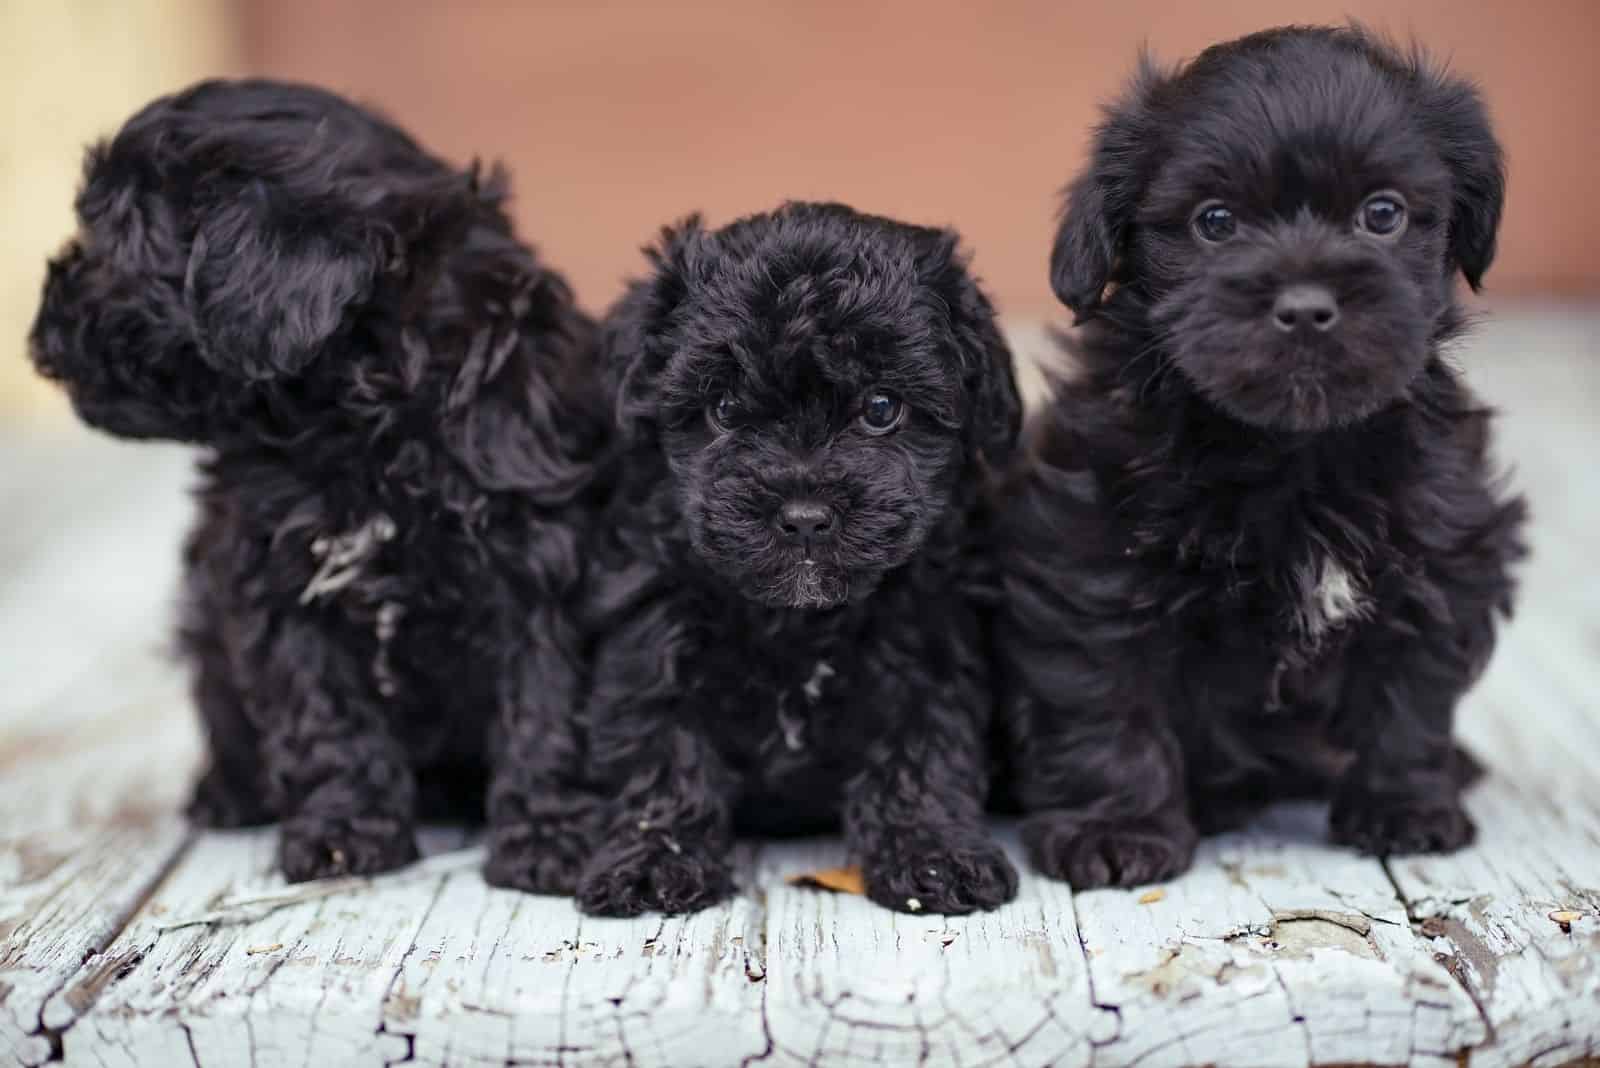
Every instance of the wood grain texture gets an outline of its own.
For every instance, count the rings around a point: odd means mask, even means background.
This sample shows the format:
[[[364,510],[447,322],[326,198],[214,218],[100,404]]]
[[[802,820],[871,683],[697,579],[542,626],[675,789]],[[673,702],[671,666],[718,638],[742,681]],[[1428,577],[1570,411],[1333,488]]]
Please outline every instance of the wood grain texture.
[[[165,653],[188,474],[185,453],[88,441],[0,450],[0,501],[16,519],[0,535],[0,1064],[173,1065],[572,1065],[597,1066],[1401,1064],[1554,1065],[1600,1055],[1600,570],[1592,564],[1600,485],[1591,457],[1600,449],[1600,314],[1553,307],[1489,324],[1460,356],[1481,389],[1505,410],[1501,446],[1536,514],[1521,607],[1490,670],[1462,708],[1462,733],[1493,771],[1467,798],[1481,841],[1457,855],[1376,862],[1327,845],[1325,805],[1280,806],[1243,831],[1206,841],[1191,873],[1158,887],[1080,894],[1025,874],[1017,902],[984,916],[949,918],[888,913],[858,897],[788,885],[786,877],[845,861],[836,839],[742,846],[738,899],[697,916],[610,921],[581,917],[569,902],[488,888],[478,873],[483,854],[456,830],[425,834],[426,860],[394,875],[286,888],[273,869],[274,832],[190,835],[175,814],[199,754],[182,672]],[[1046,351],[1043,330],[1026,325],[1011,332],[1021,352]]]
[[[1100,1064],[1423,1064],[1448,1062],[1461,1049],[1485,1038],[1471,1000],[1414,937],[1406,912],[1381,864],[1325,844],[1326,806],[1283,806],[1241,832],[1205,841],[1193,870],[1155,895],[1112,891],[1079,894],[1075,901],[1096,1003],[1117,1007],[1122,1033],[1096,1057]]]
[[[178,490],[188,459],[180,449],[132,450],[86,435],[67,444],[9,440],[0,445],[0,501],[7,505],[0,528],[0,933],[0,1063],[38,1064],[52,1055],[54,1045],[41,1020],[45,1004],[88,958],[111,942],[182,849],[189,833],[177,813],[199,750],[187,709],[187,684],[162,651],[176,575],[176,545],[189,505]]]
[[[1068,1066],[1090,1064],[1095,1043],[1110,1040],[1117,1031],[1116,1014],[1093,1005],[1070,892],[1064,885],[1024,873],[1017,900],[993,912],[963,917],[921,916],[889,912],[859,897],[788,885],[787,876],[834,866],[845,860],[841,845],[831,841],[765,850],[759,884],[766,901],[767,966],[764,1017],[771,1044],[765,1062],[776,1065],[899,1064]],[[1013,835],[1004,835],[1014,860],[1023,867]]]

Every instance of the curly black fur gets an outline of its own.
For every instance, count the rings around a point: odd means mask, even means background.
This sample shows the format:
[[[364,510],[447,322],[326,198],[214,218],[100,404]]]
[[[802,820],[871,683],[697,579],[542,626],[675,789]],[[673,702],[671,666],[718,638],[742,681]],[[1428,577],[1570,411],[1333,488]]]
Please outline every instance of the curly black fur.
[[[570,611],[580,575],[578,543],[611,417],[592,360],[597,333],[560,280],[511,234],[501,177],[448,167],[381,118],[320,90],[263,81],[208,82],[152,103],[88,156],[76,238],[51,265],[31,345],[39,371],[64,383],[84,420],[123,437],[177,439],[202,445],[199,521],[189,541],[181,644],[195,671],[195,692],[212,754],[189,811],[200,825],[227,826],[282,820],[280,864],[290,879],[387,870],[414,857],[416,818],[482,814],[487,779],[491,878],[524,886],[564,847],[541,834],[552,799],[529,789],[542,765],[568,756],[547,743],[538,725],[569,714],[579,686],[580,644]]]
[[[664,233],[649,278],[634,284],[606,321],[606,353],[626,445],[612,538],[597,550],[594,619],[603,626],[586,713],[569,734],[584,751],[584,779],[598,799],[585,822],[599,844],[577,883],[581,908],[608,916],[702,908],[731,892],[730,850],[736,829],[790,834],[842,823],[873,899],[895,909],[956,913],[995,906],[1014,895],[1015,871],[983,831],[991,699],[982,591],[996,588],[981,548],[980,490],[988,465],[1007,461],[1021,417],[1010,357],[988,302],[965,270],[954,234],[863,215],[838,205],[794,204],[707,233],[695,220]],[[882,392],[904,404],[899,425],[878,433],[862,423],[865,399]]]
[[[1189,864],[1199,827],[1220,827],[1274,797],[1331,795],[1334,839],[1377,854],[1456,848],[1472,839],[1451,732],[1454,705],[1490,657],[1496,611],[1509,610],[1524,504],[1497,491],[1487,457],[1488,419],[1442,354],[1463,323],[1452,292],[1457,269],[1476,287],[1492,258],[1503,190],[1502,158],[1476,93],[1415,54],[1405,55],[1358,29],[1282,28],[1214,47],[1178,71],[1144,69],[1099,129],[1090,166],[1071,185],[1051,264],[1055,292],[1079,315],[1081,375],[1063,382],[1032,434],[1035,456],[1009,487],[1002,550],[1009,603],[999,643],[1009,664],[1004,717],[1029,856],[1041,871],[1084,888],[1169,877]],[[1368,196],[1397,191],[1410,211],[1407,226],[1386,238],[1353,225]],[[1232,211],[1235,233],[1213,242],[1197,229],[1197,210],[1215,201]],[[1273,321],[1289,289],[1312,295],[1319,319]]]

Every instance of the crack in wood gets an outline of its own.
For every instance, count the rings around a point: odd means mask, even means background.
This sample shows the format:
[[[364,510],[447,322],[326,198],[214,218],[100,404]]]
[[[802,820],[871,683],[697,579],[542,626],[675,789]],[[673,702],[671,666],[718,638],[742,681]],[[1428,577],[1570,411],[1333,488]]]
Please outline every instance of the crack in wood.
[[[1496,1032],[1494,1023],[1472,982],[1459,955],[1455,953],[1434,952],[1434,960],[1441,965],[1471,1001],[1485,1029],[1487,1045],[1496,1042]],[[1396,897],[1405,905],[1408,917],[1421,933],[1431,938],[1447,936],[1452,928],[1442,918],[1435,916],[1420,916],[1414,910],[1414,906],[1396,877],[1389,860],[1385,859],[1379,863],[1394,889]],[[1470,1057],[1470,1049],[1464,1046],[1460,1053]],[[1437,930],[1437,936],[1430,933]]]

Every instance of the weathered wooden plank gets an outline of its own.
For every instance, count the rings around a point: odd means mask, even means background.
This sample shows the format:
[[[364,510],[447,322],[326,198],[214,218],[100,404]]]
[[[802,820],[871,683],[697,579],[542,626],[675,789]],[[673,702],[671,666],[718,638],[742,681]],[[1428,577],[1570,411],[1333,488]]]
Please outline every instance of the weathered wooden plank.
[[[91,954],[110,943],[182,847],[189,834],[176,810],[195,754],[190,727],[157,722],[153,730],[106,739],[67,758],[48,759],[8,769],[0,796],[0,1051],[8,1051],[23,1064],[37,1064],[51,1053],[49,1039],[40,1034],[43,1006]]]
[[[760,1056],[765,1048],[760,1012],[762,974],[759,900],[747,894],[726,905],[690,916],[605,920],[581,916],[569,900],[533,896],[487,887],[475,870],[447,878],[434,909],[384,1006],[387,1029],[413,1036],[416,1059],[430,1065],[676,1065],[735,1066]],[[742,884],[750,886],[749,850],[743,851]]]
[[[1075,897],[1079,929],[1088,958],[1094,1001],[1120,1014],[1119,1037],[1096,1050],[1096,1065],[1167,1065],[1446,1064],[1458,1050],[1481,1040],[1485,1032],[1470,999],[1413,933],[1405,910],[1380,863],[1325,844],[1326,806],[1305,804],[1278,806],[1244,831],[1205,841],[1193,869],[1179,880],[1147,890],[1088,892]]]
[[[125,449],[85,457],[81,442],[35,472],[27,504],[0,526],[13,540],[0,550],[0,726],[6,745],[22,737],[86,729],[87,722],[105,718],[109,701],[119,700],[148,683],[181,677],[170,658],[173,607],[178,591],[180,544],[193,507],[182,489],[191,461],[181,449]]]
[[[1600,527],[1600,501],[1592,466],[1575,458],[1592,456],[1600,440],[1594,412],[1600,397],[1600,325],[1595,316],[1554,305],[1535,317],[1526,314],[1488,322],[1463,361],[1480,393],[1503,412],[1497,426],[1502,454],[1514,469],[1514,485],[1528,496],[1533,517],[1527,534],[1533,552],[1519,569],[1521,585],[1515,619],[1505,630],[1491,668],[1465,702],[1461,719],[1462,737],[1511,781],[1535,784],[1549,796],[1581,802],[1600,793],[1600,569],[1595,568],[1593,546]],[[1572,810],[1581,814],[1591,810],[1581,804]]]
[[[1528,783],[1549,797],[1572,800],[1580,806],[1600,795],[1600,671],[1600,655],[1564,670],[1560,665],[1565,647],[1550,634],[1563,626],[1556,620],[1536,620],[1530,615],[1517,621],[1503,636],[1491,668],[1463,704],[1460,720],[1462,739],[1471,750],[1510,781]]]
[[[73,431],[41,438],[7,436],[0,444],[0,559],[0,601],[12,598],[11,583],[23,574],[35,573],[58,585],[78,583],[77,565],[93,566],[94,557],[73,544],[86,539],[170,573],[178,556],[177,526],[191,508],[183,489],[192,479],[194,451],[180,446],[153,444],[134,446],[85,431]],[[33,558],[36,553],[54,554],[57,567],[35,568]],[[115,588],[126,589],[144,576],[140,571],[115,579]],[[128,542],[116,539],[121,524],[133,524]],[[160,531],[154,539],[147,535],[152,529]]]
[[[1573,812],[1574,801],[1556,802],[1532,789],[1493,777],[1469,794],[1468,806],[1480,829],[1476,845],[1453,855],[1396,859],[1388,866],[1423,936],[1475,1001],[1490,1034],[1472,1053],[1473,1065],[1559,1065],[1587,1056],[1600,1056],[1600,817],[1593,811]]]
[[[85,957],[109,942],[137,906],[145,889],[156,881],[187,834],[180,821],[169,818],[119,829],[98,828],[77,834],[64,833],[42,842],[40,835],[0,836],[0,951],[0,1063],[39,1064],[51,1055],[51,1040],[40,1031],[43,1006]]]
[[[828,841],[769,850],[763,857],[760,882],[766,901],[767,962],[765,1020],[772,1048],[765,1062],[774,1065],[1088,1065],[1095,1044],[1109,1041],[1118,1029],[1115,1014],[1093,1006],[1070,893],[1065,885],[1024,873],[1017,900],[995,912],[962,917],[920,916],[889,912],[863,898],[786,885],[785,876],[837,865],[844,859],[840,843]],[[1003,836],[1022,870],[1013,835]]]
[[[90,438],[69,444],[29,447],[8,456],[6,500],[20,503],[3,526],[4,582],[0,586],[0,865],[0,1059],[34,1065],[51,1055],[51,1040],[41,1027],[42,1008],[88,956],[110,943],[181,848],[188,834],[176,812],[198,752],[182,675],[160,648],[176,568],[177,538],[189,505],[175,489],[185,458],[176,450],[158,450],[131,461]],[[146,487],[155,499],[148,507],[140,502]]]
[[[410,1040],[384,1028],[383,1004],[450,872],[478,863],[476,854],[444,853],[391,876],[285,887],[275,867],[275,831],[205,833],[197,841],[130,924],[104,952],[90,958],[44,1012],[47,1024],[67,1028],[62,1041],[67,1062],[112,1065],[379,1065],[406,1058]],[[448,831],[424,839],[429,850],[461,845],[461,832]]]

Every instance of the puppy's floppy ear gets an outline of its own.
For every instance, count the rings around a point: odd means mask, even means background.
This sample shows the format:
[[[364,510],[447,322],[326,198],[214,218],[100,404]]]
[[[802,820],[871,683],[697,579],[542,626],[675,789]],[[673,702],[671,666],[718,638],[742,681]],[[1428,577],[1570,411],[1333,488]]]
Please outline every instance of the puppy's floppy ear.
[[[350,322],[350,312],[370,299],[379,275],[415,265],[413,253],[445,230],[457,235],[477,208],[477,172],[460,173],[436,160],[382,118],[322,90],[271,81],[209,81],[152,103],[128,121],[109,143],[90,155],[77,210],[89,253],[110,269],[136,275],[152,261],[152,239],[168,232],[178,240],[177,262],[163,262],[158,280],[178,290],[197,356],[216,371],[235,379],[260,380],[298,373]]]
[[[1412,66],[1418,87],[1422,115],[1430,138],[1451,172],[1453,189],[1449,237],[1450,258],[1474,290],[1481,288],[1482,278],[1494,259],[1505,194],[1505,168],[1502,150],[1493,134],[1486,107],[1477,89],[1467,81],[1451,76],[1419,51],[1413,50]]]
[[[1126,222],[1112,216],[1096,165],[1092,162],[1089,170],[1079,175],[1066,190],[1062,214],[1050,256],[1050,274],[1052,288],[1058,299],[1076,314],[1083,315],[1097,307],[1110,279]]]
[[[596,324],[579,309],[565,277],[543,265],[532,249],[515,238],[500,208],[508,190],[505,173],[497,166],[480,188],[490,224],[474,233],[472,260],[452,270],[453,294],[462,304],[461,320],[474,328],[463,346],[455,330],[446,334],[448,351],[433,357],[427,330],[404,328],[399,343],[416,376],[433,360],[453,366],[454,376],[444,402],[439,428],[444,444],[483,489],[514,491],[546,505],[565,505],[588,481],[593,469],[579,458],[594,455],[609,432],[597,390],[568,388],[571,382],[590,383],[598,345]],[[418,260],[447,255],[448,250],[416,244],[407,259]],[[418,284],[427,284],[429,273],[424,271]]]
[[[619,428],[626,436],[636,436],[653,423],[659,403],[655,382],[670,356],[661,336],[672,314],[684,298],[705,234],[700,215],[693,214],[676,224],[663,228],[656,243],[643,249],[652,269],[649,276],[633,281],[604,319],[602,344],[604,368]]]
[[[314,213],[293,205],[275,206],[272,191],[260,181],[218,187],[197,213],[183,291],[196,325],[199,356],[222,372],[230,370],[256,380],[301,372],[341,328],[350,309],[368,300],[386,255],[384,234],[369,221],[338,212]]]
[[[993,470],[1006,467],[1020,430],[1023,406],[1016,381],[1012,354],[999,328],[993,306],[970,273],[955,231],[929,231],[934,236],[922,255],[925,275],[948,309],[950,326],[960,358],[970,409],[967,415],[968,456],[979,458]]]
[[[336,190],[306,189],[301,175],[215,176],[198,188],[191,218],[194,229],[182,291],[195,321],[200,356],[221,371],[257,380],[299,373],[351,322],[352,313],[370,301],[379,278],[388,276],[397,288],[426,286],[438,265],[487,206],[496,211],[505,177],[498,166],[484,179],[476,163],[466,171],[397,172],[344,179]]]
[[[1050,257],[1051,286],[1058,298],[1081,318],[1099,306],[1105,288],[1115,277],[1154,150],[1154,97],[1166,77],[1147,53],[1141,53],[1137,73],[1123,97],[1108,108],[1095,133],[1088,164],[1064,191],[1064,206]]]

